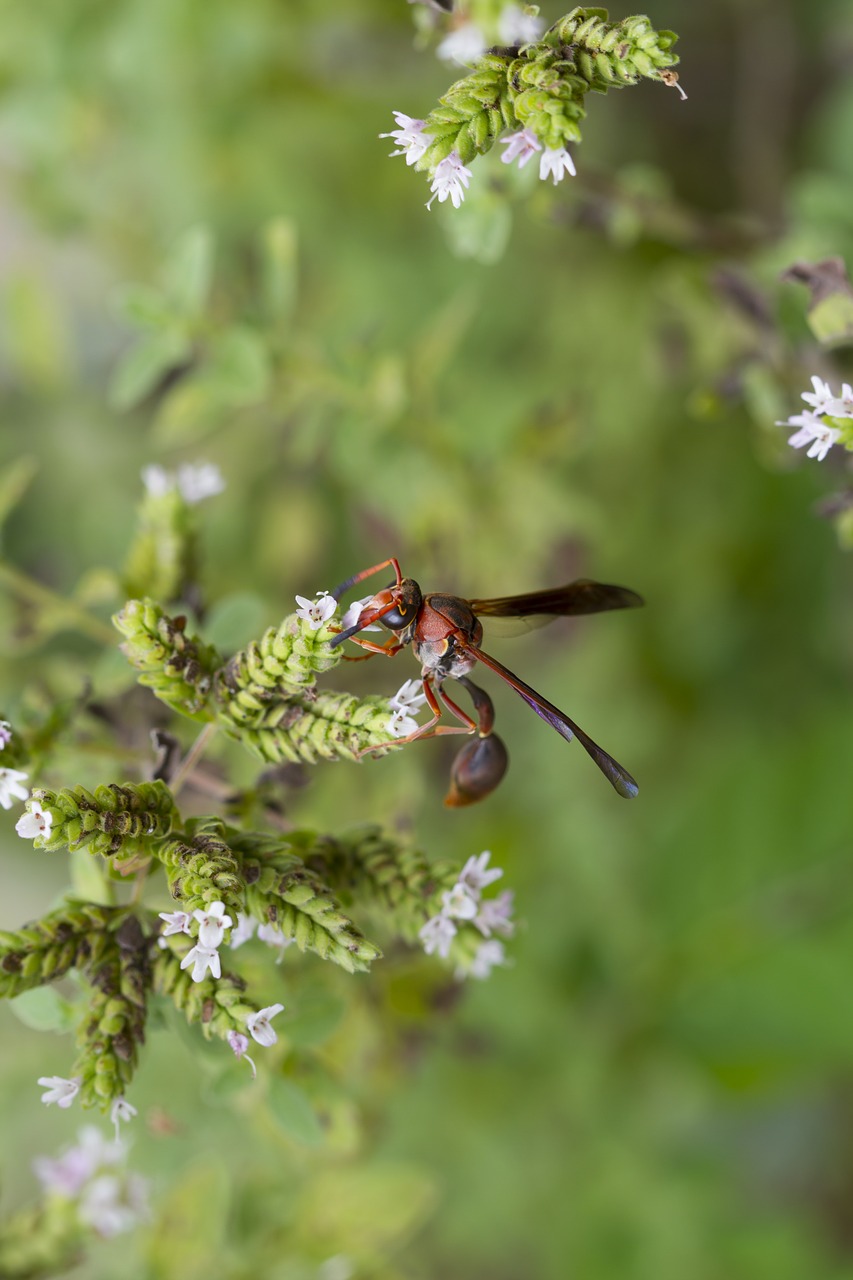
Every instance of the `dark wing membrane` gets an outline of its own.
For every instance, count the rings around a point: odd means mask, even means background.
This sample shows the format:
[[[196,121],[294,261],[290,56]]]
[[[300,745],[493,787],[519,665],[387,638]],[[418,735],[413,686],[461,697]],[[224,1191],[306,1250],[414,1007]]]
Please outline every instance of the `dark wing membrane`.
[[[627,588],[580,579],[561,587],[501,598],[473,599],[467,602],[475,614],[494,617],[523,617],[527,615],[573,616],[641,606],[645,602],[637,593]]]
[[[575,737],[618,793],[625,798],[634,798],[638,793],[638,785],[630,774],[576,725],[569,717],[494,658],[477,648],[465,646],[466,650],[498,674],[519,694],[536,713],[568,741]]]

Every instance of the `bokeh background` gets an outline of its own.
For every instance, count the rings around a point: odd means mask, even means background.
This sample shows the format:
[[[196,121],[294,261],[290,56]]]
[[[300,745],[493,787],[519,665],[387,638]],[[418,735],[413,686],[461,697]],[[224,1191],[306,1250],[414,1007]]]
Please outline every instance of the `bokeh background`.
[[[655,26],[676,28],[689,102],[650,82],[591,101],[575,179],[555,189],[478,159],[469,203],[425,211],[426,183],[377,140],[395,109],[423,116],[454,74],[413,43],[412,9],[402,0],[317,4],[307,0],[49,0],[4,6],[0,77],[0,444],[6,506],[0,600],[5,708],[66,706],[90,682],[101,697],[129,683],[121,661],[65,607],[38,598],[7,566],[106,620],[118,603],[116,578],[133,535],[143,465],[209,459],[226,475],[227,492],[200,509],[204,591],[213,638],[235,648],[315,592],[392,553],[425,587],[478,596],[528,590],[585,575],[632,586],[647,598],[646,610],[566,622],[490,649],[562,707],[636,775],[642,792],[630,805],[615,796],[591,764],[488,676],[513,764],[501,789],[484,805],[455,813],[441,807],[453,745],[425,742],[377,763],[320,767],[286,799],[292,821],[329,831],[377,820],[457,863],[487,847],[518,895],[510,966],[460,990],[434,962],[401,951],[367,977],[329,974],[310,956],[256,972],[265,997],[288,1005],[286,1088],[272,1107],[261,1092],[224,1096],[198,1042],[169,1022],[154,1032],[135,1087],[134,1165],[153,1180],[154,1226],[94,1250],[69,1276],[123,1276],[532,1280],[831,1280],[853,1276],[853,864],[851,860],[851,562],[816,505],[844,486],[843,463],[796,456],[773,420],[797,411],[810,374],[851,381],[851,351],[821,351],[806,324],[807,292],[778,278],[793,260],[853,255],[853,15],[842,0],[660,0],[649,13]],[[79,1117],[39,1107],[35,1076],[68,1073],[72,1045],[0,1011],[3,1207],[8,1214],[37,1196],[29,1160],[73,1137]],[[48,908],[67,882],[66,861],[16,840],[13,812],[2,819],[0,926],[13,927]],[[70,739],[48,783],[107,781],[116,759]],[[408,655],[335,673],[352,690],[393,692],[416,668]],[[254,764],[220,745],[212,757],[246,784]]]

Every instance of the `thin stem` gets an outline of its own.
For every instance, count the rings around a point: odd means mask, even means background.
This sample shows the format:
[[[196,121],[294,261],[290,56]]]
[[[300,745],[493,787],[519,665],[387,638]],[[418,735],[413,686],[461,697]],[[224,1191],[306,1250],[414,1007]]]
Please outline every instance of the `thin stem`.
[[[100,643],[112,645],[116,638],[112,628],[91,614],[78,604],[29,577],[5,562],[0,561],[0,583],[5,584],[13,593],[26,600],[50,608],[61,617],[67,619],[68,627],[73,627]]]
[[[173,795],[177,795],[189,775],[206,748],[217,728],[216,724],[208,723],[201,731],[184,759],[179,766],[169,785]]]

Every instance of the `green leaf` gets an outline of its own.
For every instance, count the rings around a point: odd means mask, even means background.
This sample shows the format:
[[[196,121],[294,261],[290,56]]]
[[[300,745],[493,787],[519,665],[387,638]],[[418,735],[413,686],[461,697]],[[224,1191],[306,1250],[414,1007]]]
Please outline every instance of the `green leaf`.
[[[9,1001],[9,1006],[21,1023],[33,1030],[66,1033],[74,1027],[76,1010],[73,1002],[64,998],[50,985],[44,985],[25,992]]]
[[[264,341],[256,331],[244,326],[234,326],[211,342],[205,376],[217,389],[224,403],[229,406],[238,407],[256,402],[266,394],[269,380],[269,359]]]
[[[112,905],[114,901],[114,894],[112,886],[104,873],[105,868],[101,859],[94,856],[84,847],[71,853],[71,876],[73,892],[81,899],[105,905]]]
[[[8,326],[5,338],[6,356],[14,371],[24,382],[47,387],[54,386],[68,378],[71,364],[71,356],[64,318],[58,306],[54,289],[37,277],[22,274],[8,284],[5,302]]]
[[[262,275],[265,309],[270,319],[279,320],[290,318],[296,299],[298,286],[297,269],[297,250],[298,244],[295,223],[280,216],[266,225],[262,237]]]
[[[808,315],[808,323],[816,338],[825,345],[846,345],[853,342],[853,297],[841,293],[837,293],[816,304]]]
[[[174,445],[197,440],[218,426],[225,416],[237,409],[251,405],[263,398],[267,391],[269,379],[269,361],[263,340],[252,329],[236,326],[211,340],[203,364],[198,371],[184,379],[166,398],[154,428],[154,440]]]
[[[33,455],[23,455],[14,460],[0,471],[0,526],[4,523],[7,517],[18,505],[24,496],[39,468],[38,459]]]
[[[271,1114],[283,1132],[290,1138],[307,1146],[318,1146],[323,1142],[324,1134],[318,1118],[303,1090],[290,1080],[283,1077],[275,1077],[271,1082],[268,1100]]]
[[[172,326],[177,318],[175,307],[160,291],[143,286],[135,285],[127,288],[123,293],[120,300],[120,306],[123,313],[133,324],[143,328],[159,330]]]
[[[295,1219],[306,1239],[321,1237],[346,1243],[363,1258],[372,1256],[375,1251],[383,1251],[412,1234],[432,1211],[437,1199],[437,1190],[432,1180],[420,1169],[410,1165],[389,1162],[379,1166],[317,1171],[308,1184],[296,1210]]]
[[[208,642],[221,651],[228,653],[243,647],[251,638],[262,633],[271,622],[269,605],[262,597],[250,592],[235,592],[219,601],[211,610],[205,622],[205,636]]]
[[[225,1164],[207,1149],[203,1160],[193,1167],[181,1169],[179,1178],[171,1185],[158,1214],[156,1229],[145,1233],[145,1245],[150,1276],[180,1276],[182,1280],[207,1280],[210,1276],[222,1274],[222,1250],[228,1219],[230,1178]]]
[[[336,1030],[345,1012],[345,1005],[343,1001],[330,993],[318,992],[300,1000],[293,1015],[280,1020],[282,1033],[293,1046],[301,1048],[314,1047],[324,1043]]]
[[[112,407],[119,410],[130,409],[153,390],[166,375],[189,358],[192,351],[192,344],[187,334],[176,327],[144,339],[132,348],[121,362],[112,380],[109,396]]]
[[[181,237],[170,258],[166,270],[166,287],[168,296],[183,315],[189,317],[197,317],[203,309],[208,297],[212,276],[213,254],[213,240],[209,229],[203,226],[192,227]]]

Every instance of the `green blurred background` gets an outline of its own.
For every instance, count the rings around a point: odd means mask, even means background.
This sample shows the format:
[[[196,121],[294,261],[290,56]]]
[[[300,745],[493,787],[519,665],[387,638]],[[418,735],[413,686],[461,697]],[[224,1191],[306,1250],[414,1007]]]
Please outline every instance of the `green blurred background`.
[[[451,745],[424,742],[379,763],[319,767],[287,803],[294,822],[329,830],[377,819],[457,863],[487,847],[516,893],[520,927],[507,968],[459,992],[432,963],[400,952],[368,977],[329,976],[312,956],[255,974],[264,998],[291,1009],[288,1090],[272,1108],[218,1090],[197,1043],[170,1024],[154,1032],[137,1081],[134,1165],[153,1179],[157,1230],[96,1247],[74,1276],[229,1276],[620,1280],[853,1278],[853,866],[850,859],[851,566],[814,504],[844,483],[838,460],[816,465],[793,454],[773,420],[797,411],[810,374],[851,380],[850,351],[820,352],[806,324],[806,292],[778,279],[792,260],[853,255],[853,13],[843,0],[661,0],[649,17],[677,31],[688,102],[652,83],[591,101],[575,180],[554,188],[479,159],[466,206],[425,211],[426,183],[377,140],[395,109],[424,115],[453,76],[414,41],[405,0],[318,4],[303,0],[47,0],[3,3],[0,60],[0,461],[33,460],[32,483],[4,526],[4,560],[106,619],[119,602],[114,579],[132,539],[142,466],[203,458],[219,464],[229,488],[199,511],[212,639],[235,648],[318,590],[390,554],[427,588],[478,596],[533,589],[583,574],[632,586],[647,598],[645,611],[570,622],[489,648],[577,720],[639,779],[638,801],[620,801],[586,758],[487,676],[513,763],[501,790],[479,808],[442,809]],[[88,677],[103,697],[129,683],[114,653],[4,589],[2,705],[12,712],[76,697]],[[35,1076],[69,1071],[71,1043],[23,1026],[3,1008],[0,1104],[5,1212],[36,1196],[28,1161],[73,1136],[79,1116],[39,1107]],[[64,859],[35,853],[13,835],[14,813],[3,817],[0,924],[10,928],[47,909],[68,880]],[[408,655],[335,674],[345,688],[392,693],[416,668]],[[117,765],[97,752],[69,748],[47,784],[109,781]],[[248,784],[253,762],[220,745],[212,755]],[[214,254],[208,292],[191,275],[208,236]]]

